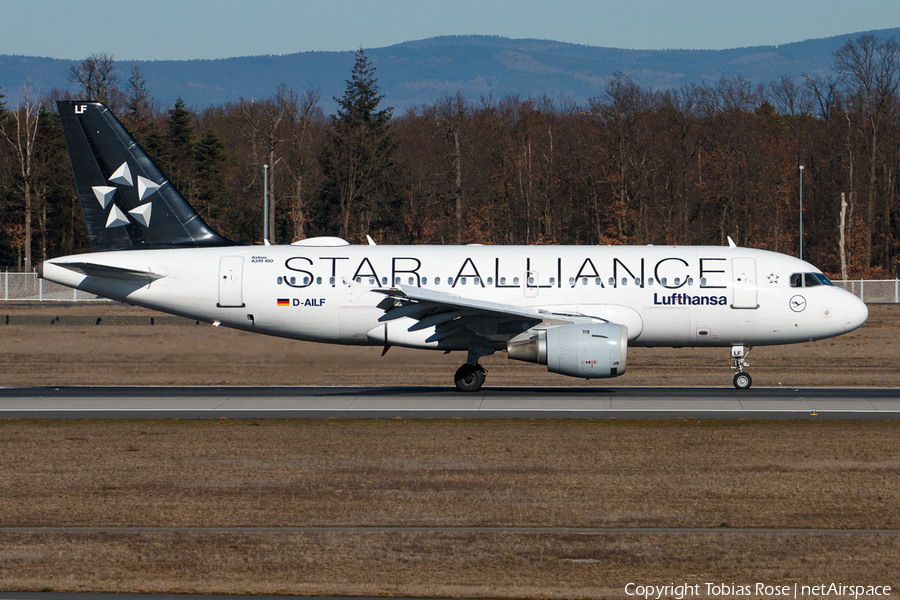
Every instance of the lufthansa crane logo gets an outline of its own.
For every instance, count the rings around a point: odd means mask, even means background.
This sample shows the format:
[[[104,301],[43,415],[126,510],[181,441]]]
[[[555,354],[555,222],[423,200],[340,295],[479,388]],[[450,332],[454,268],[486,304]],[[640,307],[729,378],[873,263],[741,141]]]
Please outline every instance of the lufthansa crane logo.
[[[790,300],[790,307],[792,311],[797,312],[801,312],[805,309],[807,305],[807,301],[803,296],[799,295],[794,295]]]

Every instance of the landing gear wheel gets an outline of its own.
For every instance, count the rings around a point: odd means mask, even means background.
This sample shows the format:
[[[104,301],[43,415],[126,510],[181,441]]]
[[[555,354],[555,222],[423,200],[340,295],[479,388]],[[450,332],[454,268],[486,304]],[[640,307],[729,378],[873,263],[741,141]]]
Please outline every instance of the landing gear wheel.
[[[740,389],[749,389],[752,384],[752,378],[748,373],[740,372],[735,375],[733,381],[735,388]]]
[[[477,392],[482,386],[485,380],[486,374],[484,369],[480,364],[472,365],[467,363],[461,366],[457,371],[454,377],[455,383],[458,390],[464,392]]]

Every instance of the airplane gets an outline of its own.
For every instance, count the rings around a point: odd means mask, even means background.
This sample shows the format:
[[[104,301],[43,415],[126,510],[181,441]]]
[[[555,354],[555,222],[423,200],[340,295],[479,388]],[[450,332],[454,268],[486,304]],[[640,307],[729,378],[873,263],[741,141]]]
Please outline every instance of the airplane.
[[[45,260],[38,269],[42,278],[109,299],[244,331],[325,343],[466,352],[467,360],[453,376],[458,390],[472,393],[482,388],[486,373],[479,360],[500,350],[511,359],[546,365],[549,372],[586,379],[613,378],[625,374],[627,351],[630,347],[729,347],[734,387],[741,390],[752,387],[746,357],[753,346],[789,344],[834,337],[862,326],[869,313],[858,297],[833,285],[818,268],[793,256],[737,246],[729,239],[729,246],[610,246],[374,245],[352,245],[338,237],[314,237],[286,245],[245,245],[227,239],[207,225],[105,105],[96,102],[60,100],[57,104],[93,252]]]

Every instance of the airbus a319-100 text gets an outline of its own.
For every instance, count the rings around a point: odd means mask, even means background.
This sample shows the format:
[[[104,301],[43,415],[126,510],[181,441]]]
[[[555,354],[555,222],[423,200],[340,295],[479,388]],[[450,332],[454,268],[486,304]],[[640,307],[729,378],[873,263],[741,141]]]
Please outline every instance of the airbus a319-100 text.
[[[458,389],[476,392],[486,379],[480,358],[502,350],[509,358],[546,365],[550,372],[581,378],[609,378],[624,374],[628,347],[728,347],[736,388],[751,387],[745,356],[752,346],[796,343],[832,337],[858,328],[867,318],[867,308],[856,296],[836,287],[813,265],[793,257],[768,251],[730,246],[412,246],[352,245],[337,237],[310,238],[290,245],[244,245],[226,239],[208,226],[107,108],[100,103],[64,101],[58,107],[93,252],[47,260],[39,268],[43,278],[118,301],[246,331],[316,342],[467,352],[467,359],[454,376]]]

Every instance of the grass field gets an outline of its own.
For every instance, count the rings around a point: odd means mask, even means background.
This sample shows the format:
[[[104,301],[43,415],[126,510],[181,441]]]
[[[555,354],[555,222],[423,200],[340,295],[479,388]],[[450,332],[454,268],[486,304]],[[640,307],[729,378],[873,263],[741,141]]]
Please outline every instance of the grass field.
[[[205,326],[53,326],[0,325],[0,386],[21,385],[425,385],[452,386],[453,373],[465,360],[465,354],[391,348],[383,357],[381,347],[352,347],[309,343]],[[755,386],[896,386],[900,381],[900,305],[871,306],[868,323],[858,330],[833,339],[794,345],[754,348],[748,359]],[[627,372],[619,378],[587,381],[549,373],[544,366],[508,360],[501,352],[482,360],[488,371],[486,385],[648,386],[731,386],[730,348],[628,348]],[[116,317],[161,315],[148,310],[112,304],[61,305],[48,304],[0,306],[0,316],[44,316],[48,323],[56,316]]]
[[[711,533],[582,535],[537,533],[384,531],[281,533],[166,531],[150,533],[86,532],[0,533],[0,589],[402,595],[454,597],[624,598],[624,584],[729,584],[814,585],[832,583],[900,586],[900,535],[830,531],[900,529],[900,424],[894,422],[660,421],[471,421],[449,420],[192,421],[0,420],[0,527],[420,526],[425,527],[697,527]],[[0,385],[171,384],[447,384],[460,357],[392,349],[383,360],[379,349],[318,346],[202,327],[176,326],[69,327],[0,325]],[[858,332],[826,342],[755,350],[750,360],[756,384],[811,385],[897,385],[898,307],[873,307],[870,322]],[[634,350],[619,385],[731,385],[726,351]],[[541,368],[491,356],[489,384],[535,382],[580,383],[548,374]],[[736,528],[821,529],[820,533],[729,533]],[[52,307],[56,309],[99,314],[96,306]]]

